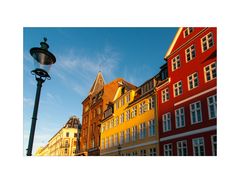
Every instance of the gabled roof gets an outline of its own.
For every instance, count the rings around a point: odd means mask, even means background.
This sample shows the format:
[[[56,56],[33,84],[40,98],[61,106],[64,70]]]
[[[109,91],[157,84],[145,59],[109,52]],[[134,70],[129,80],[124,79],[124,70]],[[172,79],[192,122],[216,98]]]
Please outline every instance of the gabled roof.
[[[89,95],[91,95],[91,94],[99,92],[103,87],[105,83],[103,76],[101,72],[102,71],[99,71],[95,80],[90,90]]]
[[[174,47],[174,45],[175,45],[177,40],[179,36],[182,31],[183,27],[180,27],[177,32],[168,50],[166,54],[165,55],[164,59],[166,60],[171,53]]]

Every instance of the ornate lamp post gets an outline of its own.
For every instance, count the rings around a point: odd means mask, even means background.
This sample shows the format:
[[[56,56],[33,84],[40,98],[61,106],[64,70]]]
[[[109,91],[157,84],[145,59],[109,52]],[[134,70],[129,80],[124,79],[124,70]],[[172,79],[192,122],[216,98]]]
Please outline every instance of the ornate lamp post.
[[[33,58],[34,58],[34,62],[36,69],[31,71],[32,74],[35,75],[35,78],[37,82],[37,87],[35,99],[32,121],[30,133],[28,146],[27,151],[27,156],[31,156],[32,155],[32,151],[34,136],[37,118],[38,109],[40,96],[41,90],[42,85],[46,79],[50,80],[51,78],[48,72],[50,69],[51,65],[55,63],[56,62],[56,58],[55,57],[52,53],[48,51],[49,46],[46,42],[48,38],[44,38],[44,41],[40,43],[41,47],[40,48],[36,47],[30,49],[30,53]]]

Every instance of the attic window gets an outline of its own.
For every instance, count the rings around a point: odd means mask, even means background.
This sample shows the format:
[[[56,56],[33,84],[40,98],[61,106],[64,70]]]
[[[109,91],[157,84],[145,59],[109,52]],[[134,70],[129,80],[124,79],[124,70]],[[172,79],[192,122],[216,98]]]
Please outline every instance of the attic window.
[[[193,32],[193,27],[187,27],[184,31],[184,38],[188,36],[189,35],[191,35],[189,34]]]
[[[121,95],[123,95],[125,92],[125,87],[122,87],[121,91]]]

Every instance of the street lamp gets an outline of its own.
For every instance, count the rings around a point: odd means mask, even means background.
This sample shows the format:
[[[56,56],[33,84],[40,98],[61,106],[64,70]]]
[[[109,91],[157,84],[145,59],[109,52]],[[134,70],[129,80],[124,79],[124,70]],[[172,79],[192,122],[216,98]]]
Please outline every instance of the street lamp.
[[[30,49],[30,53],[34,60],[35,69],[31,71],[32,75],[35,75],[35,78],[37,82],[37,87],[35,99],[32,121],[30,133],[28,146],[27,151],[27,156],[32,156],[32,151],[34,136],[37,118],[38,109],[40,96],[42,84],[46,79],[50,80],[51,78],[48,72],[50,69],[51,65],[55,63],[56,62],[56,58],[55,57],[52,53],[48,51],[49,46],[46,42],[48,38],[44,38],[44,41],[40,43],[41,47],[35,47]]]

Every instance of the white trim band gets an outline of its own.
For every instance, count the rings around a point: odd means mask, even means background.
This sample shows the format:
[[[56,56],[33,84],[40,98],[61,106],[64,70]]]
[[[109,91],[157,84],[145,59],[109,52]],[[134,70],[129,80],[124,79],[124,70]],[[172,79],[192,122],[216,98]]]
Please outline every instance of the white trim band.
[[[158,141],[157,140],[153,141],[144,143],[131,146],[127,147],[121,148],[121,152],[122,151],[130,149],[139,147],[149,145],[158,143]],[[102,154],[100,152],[100,155],[104,155],[111,153],[117,152],[120,150],[116,149],[111,151],[110,151],[102,153]]]
[[[218,129],[217,128],[217,126],[215,125],[213,126],[208,127],[195,130],[187,132],[174,135],[162,138],[160,138],[160,142],[161,142],[174,139],[183,137],[197,134],[206,132],[214,130]]]
[[[217,89],[217,86],[214,87],[199,93],[190,97],[180,101],[174,104],[174,106],[176,106],[190,100],[200,96],[216,89]]]

